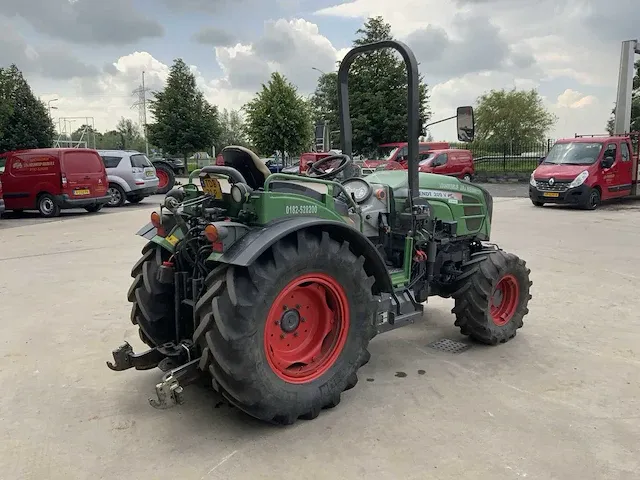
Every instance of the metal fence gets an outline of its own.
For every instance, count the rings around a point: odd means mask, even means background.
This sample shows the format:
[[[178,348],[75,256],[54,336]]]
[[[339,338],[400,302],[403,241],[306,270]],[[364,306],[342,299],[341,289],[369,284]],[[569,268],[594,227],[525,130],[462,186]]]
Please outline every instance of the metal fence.
[[[530,173],[536,168],[541,158],[547,155],[554,143],[554,139],[549,139],[542,142],[519,144],[514,143],[506,144],[500,144],[485,142],[457,143],[451,143],[451,148],[456,148],[468,150],[472,151],[475,168],[477,172],[498,173]]]

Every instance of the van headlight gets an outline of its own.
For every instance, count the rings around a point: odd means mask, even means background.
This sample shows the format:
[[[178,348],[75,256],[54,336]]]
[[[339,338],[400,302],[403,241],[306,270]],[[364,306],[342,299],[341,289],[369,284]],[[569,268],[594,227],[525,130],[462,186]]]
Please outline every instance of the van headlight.
[[[532,171],[530,178],[530,182],[529,182],[531,186],[535,187],[537,186],[536,182],[534,178],[534,174]]]
[[[576,176],[576,178],[570,183],[568,188],[574,188],[582,185],[586,180],[588,178],[589,172],[585,170]]]

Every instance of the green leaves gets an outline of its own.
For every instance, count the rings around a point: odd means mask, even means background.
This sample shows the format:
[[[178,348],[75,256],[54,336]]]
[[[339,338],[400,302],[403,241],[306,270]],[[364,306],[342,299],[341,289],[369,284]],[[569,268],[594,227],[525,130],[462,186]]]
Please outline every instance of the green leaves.
[[[391,142],[407,141],[407,92],[407,77],[406,68],[401,58],[392,50],[382,50],[362,55],[355,60],[350,70],[349,81],[349,102],[352,124],[354,153],[369,154],[381,144]],[[339,126],[338,116],[337,73],[326,73],[319,78],[316,90],[311,100],[314,121],[319,122],[328,120],[330,130],[337,130]],[[357,31],[358,36],[354,41],[354,46],[385,40],[392,40],[391,27],[380,17],[368,18],[364,26]],[[428,87],[420,76],[420,113],[422,118],[426,120],[430,118]]]
[[[476,140],[481,141],[489,141],[493,143],[506,145],[511,143],[524,144],[531,144],[544,141],[549,130],[556,122],[556,116],[547,111],[540,96],[536,90],[503,90],[493,90],[480,96],[475,109],[476,131]]]
[[[256,97],[243,107],[247,115],[247,133],[253,144],[260,152],[268,156],[278,151],[292,155],[296,155],[310,148],[312,137],[311,111],[306,101],[297,93],[297,89],[280,74],[276,72],[271,75],[270,80],[267,85],[263,85],[261,91],[257,93]]]
[[[147,125],[149,141],[171,154],[182,154],[186,159],[192,152],[203,151],[208,151],[217,141],[221,133],[221,128],[218,117],[217,107],[210,105],[206,100],[202,92],[197,89],[195,77],[182,59],[176,59],[172,65],[165,88],[162,92],[154,92],[154,99],[149,101],[151,112],[155,118],[155,123]]]
[[[36,98],[21,72],[14,64],[7,68],[0,68],[0,153],[13,150],[32,148],[42,148],[51,147],[54,139],[54,126],[50,118],[45,104]]]

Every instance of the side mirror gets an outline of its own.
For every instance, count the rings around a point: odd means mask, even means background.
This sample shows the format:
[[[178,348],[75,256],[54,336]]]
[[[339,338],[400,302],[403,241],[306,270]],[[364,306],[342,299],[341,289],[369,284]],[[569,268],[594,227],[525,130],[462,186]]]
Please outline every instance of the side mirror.
[[[473,107],[469,106],[457,107],[457,124],[458,140],[462,142],[469,142],[473,141],[475,134],[475,125]]]
[[[615,159],[613,157],[607,156],[601,161],[601,167],[604,169],[610,168],[613,164]]]

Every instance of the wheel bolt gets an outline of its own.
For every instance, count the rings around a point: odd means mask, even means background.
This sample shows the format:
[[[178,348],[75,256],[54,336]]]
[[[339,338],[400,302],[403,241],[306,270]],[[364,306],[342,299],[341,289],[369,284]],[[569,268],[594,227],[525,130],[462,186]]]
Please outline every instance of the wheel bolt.
[[[296,304],[295,308],[298,310],[302,307],[298,304]]]
[[[286,335],[284,333],[280,335],[281,340],[282,339],[285,339]]]
[[[298,335],[298,332],[294,332],[293,336],[296,337],[298,337],[299,333]]]
[[[280,321],[276,320],[275,323],[276,326],[280,325]]]
[[[288,310],[288,309],[287,305],[283,305],[283,309],[284,311]]]
[[[301,322],[305,323],[304,322],[306,321],[304,317],[302,317],[301,320]]]

